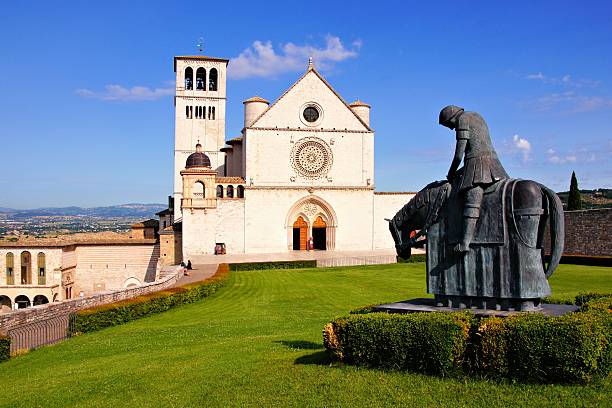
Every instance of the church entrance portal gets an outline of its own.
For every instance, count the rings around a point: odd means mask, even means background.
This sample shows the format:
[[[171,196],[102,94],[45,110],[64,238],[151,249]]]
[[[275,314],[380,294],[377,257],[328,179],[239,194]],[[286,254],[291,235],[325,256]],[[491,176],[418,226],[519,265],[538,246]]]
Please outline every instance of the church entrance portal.
[[[326,230],[327,226],[324,220],[319,216],[313,224],[312,232],[313,242],[313,246],[315,250],[326,250]]]
[[[301,215],[293,224],[293,250],[307,250],[307,239],[308,225]]]

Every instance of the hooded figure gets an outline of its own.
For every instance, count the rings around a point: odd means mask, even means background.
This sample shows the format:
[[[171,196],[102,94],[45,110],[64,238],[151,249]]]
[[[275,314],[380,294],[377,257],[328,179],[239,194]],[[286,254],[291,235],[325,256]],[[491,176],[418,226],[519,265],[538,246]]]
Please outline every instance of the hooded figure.
[[[456,130],[456,145],[454,157],[447,176],[449,182],[453,179],[462,160],[465,166],[459,184],[459,192],[464,196],[463,223],[463,234],[461,242],[455,246],[455,252],[467,252],[474,234],[476,223],[480,215],[480,208],[485,188],[498,181],[509,177],[499,160],[491,141],[487,125],[483,118],[477,112],[465,112],[463,108],[451,105],[444,108],[439,114],[439,124]]]

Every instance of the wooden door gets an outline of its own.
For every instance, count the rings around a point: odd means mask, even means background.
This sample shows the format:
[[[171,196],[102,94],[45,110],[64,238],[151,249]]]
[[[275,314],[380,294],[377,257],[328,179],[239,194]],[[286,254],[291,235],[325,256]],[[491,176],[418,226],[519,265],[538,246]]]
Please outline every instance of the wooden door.
[[[299,231],[299,233],[294,233],[294,239],[295,241],[296,236],[299,236],[299,250],[306,250],[307,242],[307,238],[308,226],[304,219],[301,216],[294,222],[293,227],[295,232]],[[294,241],[294,243],[294,249],[297,249],[298,247]]]

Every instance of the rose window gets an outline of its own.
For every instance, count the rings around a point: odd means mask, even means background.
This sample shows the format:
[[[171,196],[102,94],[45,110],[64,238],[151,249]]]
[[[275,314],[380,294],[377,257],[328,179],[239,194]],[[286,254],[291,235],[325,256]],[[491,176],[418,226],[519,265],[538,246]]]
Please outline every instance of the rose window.
[[[318,138],[311,137],[298,141],[294,147],[292,153],[292,166],[297,172],[303,176],[311,178],[317,178],[325,176],[331,167],[332,159],[331,151],[328,145],[322,140]]]

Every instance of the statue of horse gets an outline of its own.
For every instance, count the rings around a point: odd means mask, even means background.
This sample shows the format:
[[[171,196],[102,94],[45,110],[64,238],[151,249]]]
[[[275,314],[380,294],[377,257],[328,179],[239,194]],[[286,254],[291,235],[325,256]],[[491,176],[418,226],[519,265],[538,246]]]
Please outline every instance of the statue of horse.
[[[551,294],[550,287],[547,281],[559,264],[563,250],[564,232],[563,208],[560,200],[554,192],[541,184],[528,180],[506,179],[493,184],[485,193],[474,238],[467,253],[457,253],[452,249],[461,237],[461,217],[462,199],[455,182],[461,177],[456,177],[453,182],[437,181],[429,184],[415,195],[389,222],[389,228],[394,240],[398,256],[405,259],[410,257],[412,248],[423,242],[420,238],[426,235],[427,285],[428,293],[434,294],[437,306],[507,310],[534,310],[539,308],[540,299]],[[548,218],[550,220],[551,250],[549,264],[544,266],[544,253],[543,242]]]

